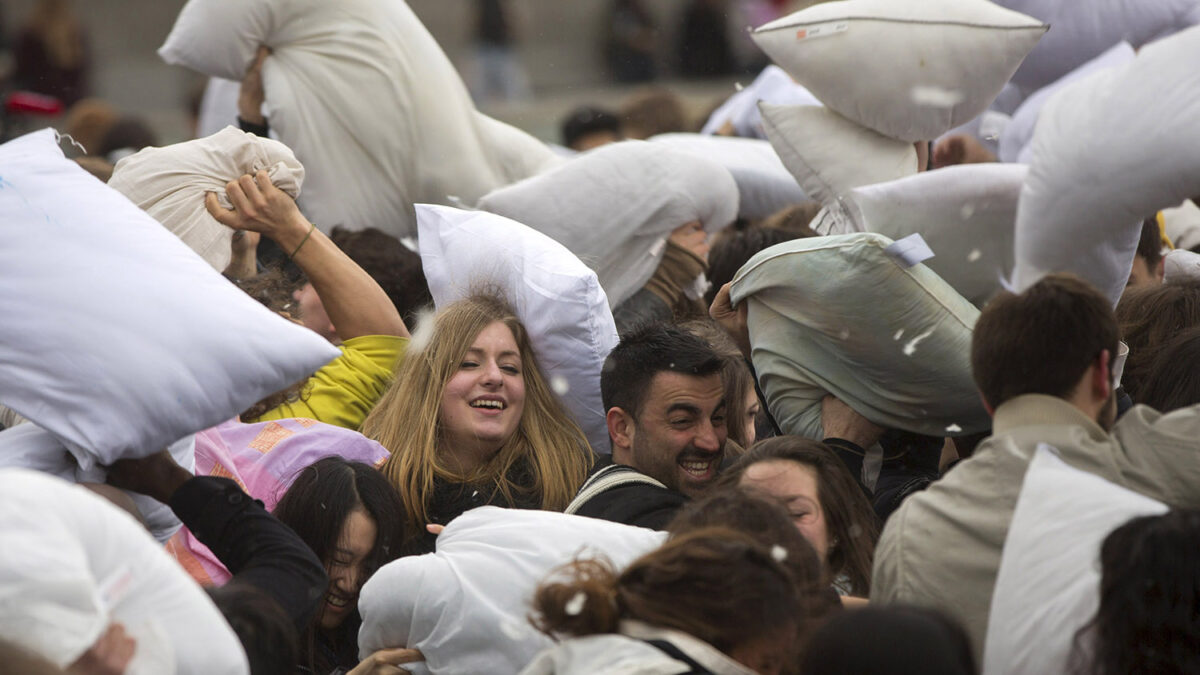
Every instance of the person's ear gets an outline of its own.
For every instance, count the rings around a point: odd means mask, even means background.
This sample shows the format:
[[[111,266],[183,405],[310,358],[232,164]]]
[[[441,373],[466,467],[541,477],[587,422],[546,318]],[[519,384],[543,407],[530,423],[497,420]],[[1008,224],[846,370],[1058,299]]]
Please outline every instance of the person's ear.
[[[625,463],[630,459],[629,454],[633,444],[635,429],[634,422],[631,415],[619,407],[613,407],[606,412],[606,422],[612,445],[613,460],[619,463]]]
[[[1112,353],[1106,349],[1097,356],[1092,365],[1091,386],[1094,399],[1101,401],[1107,401],[1113,390],[1110,368]]]

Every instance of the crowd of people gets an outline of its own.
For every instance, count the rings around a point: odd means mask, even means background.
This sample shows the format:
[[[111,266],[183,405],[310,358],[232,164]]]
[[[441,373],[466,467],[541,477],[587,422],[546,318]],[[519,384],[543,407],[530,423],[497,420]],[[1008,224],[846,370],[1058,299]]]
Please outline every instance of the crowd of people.
[[[29,513],[44,508],[55,553],[0,551],[0,670],[19,673],[229,672],[369,675],[406,672],[487,672],[788,674],[861,673],[1187,673],[1200,671],[1200,546],[1200,266],[1174,249],[1162,212],[1141,213],[1112,246],[1125,290],[1116,302],[1075,266],[1044,270],[1023,288],[1000,286],[976,308],[921,262],[909,260],[880,235],[828,228],[840,201],[792,201],[763,218],[702,206],[734,189],[747,200],[746,172],[672,192],[664,204],[642,196],[674,191],[684,171],[616,176],[620,149],[683,128],[670,95],[655,91],[618,114],[591,107],[566,118],[559,162],[516,183],[536,205],[558,199],[546,177],[581,176],[624,221],[647,221],[604,261],[567,235],[557,244],[519,223],[523,246],[481,243],[522,266],[518,276],[468,269],[432,270],[428,243],[354,223],[318,224],[264,165],[192,189],[189,208],[228,238],[223,275],[260,304],[337,346],[336,359],[195,435],[181,457],[176,446],[124,449],[99,480],[33,479],[22,433],[56,415],[39,404],[0,409],[0,482],[16,492],[0,501],[0,530],[30,539]],[[124,595],[146,593],[128,559],[166,561],[204,609],[189,615],[199,636],[215,624],[237,642],[185,646],[150,602],[138,626],[111,612]],[[862,265],[884,267],[902,282],[881,282],[873,306],[797,307],[749,282],[788,256],[853,247],[831,279],[789,272],[773,285],[827,299],[860,289]],[[998,162],[990,138],[967,125],[937,139],[893,141],[914,158],[913,175]],[[558,326],[530,313],[527,292],[567,310],[589,292],[584,286],[542,287],[535,242],[606,290],[585,326]],[[1101,519],[1038,507],[1033,483],[1050,455],[1115,505]],[[272,51],[260,46],[240,86],[235,115],[246,148],[277,134],[263,79]],[[39,33],[62,97],[83,95],[84,46],[69,21]],[[640,2],[618,2],[613,21],[627,77],[640,80],[654,68],[635,59],[649,17]],[[996,629],[1023,620],[1007,613],[1014,578],[1046,592],[1022,607],[1039,636],[1014,648]],[[930,423],[952,377],[973,383],[979,400],[949,402],[988,422]],[[1053,522],[1088,544],[1067,552],[1048,539],[1027,552],[1019,539],[1030,519]],[[875,323],[875,315],[909,310],[915,287],[941,298],[929,325]],[[57,556],[79,556],[76,572],[34,589],[24,570]],[[877,377],[898,359],[913,364],[924,399]],[[568,384],[563,369],[587,370],[582,334],[610,341],[596,370]],[[481,199],[476,217],[509,227],[502,186]],[[112,154],[81,166],[105,182],[132,164]],[[805,359],[844,362],[846,375],[830,375]],[[733,119],[712,119],[715,136],[738,135]],[[936,331],[968,315],[957,343]],[[45,2],[37,26],[53,26],[57,3]],[[131,130],[117,146],[154,146]],[[111,111],[91,110],[112,136]],[[164,529],[146,507],[170,509]],[[100,559],[118,571],[88,578]],[[1057,570],[1068,552],[1085,567]],[[596,443],[589,419],[598,420],[607,442]],[[1064,487],[1061,504],[1085,497]],[[834,347],[814,348],[823,332]]]

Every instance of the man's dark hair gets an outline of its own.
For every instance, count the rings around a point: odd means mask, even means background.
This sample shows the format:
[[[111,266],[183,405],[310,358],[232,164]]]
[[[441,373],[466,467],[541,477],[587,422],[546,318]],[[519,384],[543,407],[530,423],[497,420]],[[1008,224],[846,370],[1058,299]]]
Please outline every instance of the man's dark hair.
[[[761,251],[781,243],[804,237],[817,236],[805,226],[807,232],[789,229],[751,226],[741,230],[727,229],[713,243],[708,257],[709,261],[707,277],[712,284],[706,294],[706,304],[711,305],[717,293],[725,283],[732,281],[737,272],[748,260]]]
[[[333,228],[330,238],[341,250],[373,278],[386,293],[408,326],[415,326],[420,312],[434,305],[424,273],[420,256],[409,249],[395,237],[374,228],[353,231],[338,226]]]
[[[563,121],[561,125],[561,132],[563,143],[566,147],[574,148],[574,144],[581,138],[590,134],[600,132],[610,132],[616,135],[620,135],[621,123],[616,115],[604,109],[587,106],[583,106],[572,111]]]
[[[1001,292],[985,306],[975,326],[971,350],[972,368],[976,385],[992,409],[1019,395],[1037,393],[1063,398],[1070,395],[1085,372],[1103,350],[1109,350],[1110,372],[1117,353],[1118,339],[1117,323],[1108,298],[1086,282],[1070,274],[1051,274],[1020,294]]]
[[[1140,239],[1137,248],[1136,255],[1143,258],[1152,274],[1163,256],[1162,251],[1163,246],[1162,233],[1155,215],[1144,220]]]
[[[601,372],[601,392],[605,411],[616,406],[637,417],[640,413],[646,394],[655,375],[661,372],[673,372],[691,376],[702,377],[721,374],[724,364],[723,360],[706,342],[677,326],[665,323],[651,323],[634,329],[626,334],[608,356]]]

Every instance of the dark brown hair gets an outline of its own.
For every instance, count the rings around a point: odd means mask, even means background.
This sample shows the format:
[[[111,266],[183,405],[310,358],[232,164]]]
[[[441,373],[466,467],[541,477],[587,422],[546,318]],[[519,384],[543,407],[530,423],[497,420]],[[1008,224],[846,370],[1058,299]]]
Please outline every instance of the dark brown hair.
[[[1188,279],[1184,281],[1127,288],[1115,311],[1122,339],[1130,349],[1122,380],[1123,387],[1135,402],[1142,402],[1142,392],[1156,355],[1174,336],[1191,327],[1200,326],[1200,281]]]
[[[1016,396],[1035,393],[1064,398],[1071,394],[1088,368],[1104,349],[1110,353],[1110,370],[1117,354],[1118,338],[1116,321],[1108,299],[1091,285],[1079,278],[1068,274],[1050,274],[1022,293],[1000,292],[984,307],[975,326],[971,348],[971,360],[975,383],[987,403],[994,409]]]
[[[615,632],[621,619],[635,619],[654,626],[682,631],[727,654],[737,646],[771,635],[789,636],[801,619],[801,610],[791,573],[773,557],[771,550],[745,534],[726,528],[704,528],[675,537],[657,549],[632,562],[620,575],[607,563],[596,560],[578,560],[554,571],[535,592],[533,624],[551,636],[578,636]]]
[[[1194,327],[1177,336],[1158,352],[1140,387],[1138,402],[1165,413],[1181,408],[1200,404],[1200,327]]]
[[[1157,215],[1144,219],[1140,240],[1137,248],[1136,255],[1143,258],[1150,272],[1153,273],[1158,264],[1163,258],[1162,251],[1163,245],[1162,232],[1158,224]]]
[[[787,241],[816,235],[809,229],[807,233],[788,228],[769,228],[758,226],[751,226],[741,230],[727,229],[716,237],[709,252],[709,265],[707,276],[712,285],[705,295],[706,301],[710,306],[716,294],[724,284],[732,281],[737,272],[749,259],[762,250]]]
[[[635,91],[621,106],[618,115],[621,119],[622,133],[626,138],[643,139],[666,133],[681,132],[686,130],[686,113],[682,102],[678,95],[668,89],[659,87],[646,87]]]
[[[797,436],[781,436],[757,443],[724,472],[720,480],[720,486],[737,485],[748,468],[758,463],[776,461],[796,462],[813,470],[816,475],[819,502],[827,524],[826,528],[830,541],[827,563],[831,579],[843,575],[849,579],[854,595],[869,595],[875,545],[879,535],[879,522],[863,491],[844,464],[831,449],[822,443]]]
[[[424,273],[420,256],[409,249],[397,238],[375,228],[352,231],[339,226],[333,228],[330,238],[341,250],[373,278],[385,292],[408,326],[415,326],[422,311],[432,309],[433,301]]]

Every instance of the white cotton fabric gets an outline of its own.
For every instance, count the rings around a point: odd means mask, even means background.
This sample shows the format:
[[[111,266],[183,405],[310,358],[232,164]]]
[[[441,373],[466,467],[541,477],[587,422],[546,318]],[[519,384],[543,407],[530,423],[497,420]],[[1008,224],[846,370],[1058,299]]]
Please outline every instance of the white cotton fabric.
[[[1163,224],[1167,237],[1177,249],[1191,249],[1200,245],[1200,209],[1189,198],[1177,206],[1162,210]]]
[[[534,591],[551,571],[576,559],[601,556],[619,569],[662,544],[666,534],[602,520],[550,512],[483,507],[469,511],[451,522],[437,539],[437,553],[399,559],[378,570],[361,590],[358,609],[363,619],[358,641],[360,658],[380,649],[401,646],[418,649],[425,655],[425,663],[404,665],[416,675],[427,673],[518,673],[538,652],[555,644],[528,623]]]
[[[124,458],[144,457],[185,436],[231,418],[260,399],[301,380],[338,355],[338,350],[315,334],[271,312],[237,289],[148,215],[64,156],[49,128],[0,145],[0,222],[5,223],[6,243],[0,250],[0,392],[0,402],[54,434],[66,445],[83,471]]]
[[[1200,280],[1200,254],[1187,250],[1172,250],[1164,256],[1164,283]]]
[[[822,105],[820,101],[782,69],[775,65],[768,65],[750,85],[737,92],[711,114],[700,133],[706,135],[717,134],[727,123],[731,125],[734,133],[737,137],[766,139],[758,106],[760,101],[778,105]]]
[[[990,610],[983,667],[984,675],[1000,675],[1039,672],[1067,672],[1074,635],[1094,616],[1099,604],[1100,565],[1099,554],[1102,543],[1112,531],[1135,517],[1163,514],[1169,509],[1166,505],[1066,464],[1049,445],[1040,445],[1027,471],[1005,543]]]
[[[107,472],[103,467],[95,466],[87,470],[81,469],[65,445],[53,435],[33,423],[26,423],[0,432],[0,468],[24,468],[51,475],[69,482],[105,483]],[[123,490],[133,501],[150,533],[159,543],[165,544],[182,525],[169,506],[140,493]],[[195,472],[194,436],[189,436],[166,447],[174,461],[188,472]]]
[[[514,307],[529,336],[540,369],[557,396],[582,429],[595,453],[610,453],[608,432],[600,392],[600,375],[604,360],[619,340],[611,310],[595,273],[558,242],[518,222],[487,212],[461,210],[442,206],[416,205],[420,233],[418,240],[423,268],[435,305],[439,310],[468,295],[474,287],[497,286]]]
[[[936,255],[924,263],[972,304],[980,307],[999,290],[1013,267],[1013,244],[1018,199],[1027,171],[1025,166],[990,163],[953,166],[918,174],[895,181],[856,188],[843,197],[841,212],[850,220],[850,230],[877,232],[895,241],[917,233],[923,237]]]
[[[993,101],[1047,28],[1042,22],[983,0],[843,0],[817,4],[754,29],[752,37],[765,53],[832,110],[883,135],[911,142],[931,140],[981,114]]]
[[[73,662],[94,643],[111,622],[119,622],[137,643],[133,660],[126,672],[132,675],[242,674],[250,671],[239,640],[211,601],[180,567],[129,515],[87,490],[35,471],[3,468],[0,472],[0,539],[5,543],[0,549],[0,634],[63,667]]]
[[[1028,94],[1048,85],[1121,41],[1127,41],[1136,48],[1200,23],[1200,5],[1193,0],[1089,0],[994,0],[997,4],[1038,19],[1050,25],[1051,29],[1027,57],[1011,80]]]
[[[989,428],[990,420],[981,405],[972,379],[969,358],[971,332],[980,312],[922,263],[906,268],[884,250],[894,242],[876,233],[856,234],[793,240],[769,248],[752,257],[734,278],[730,296],[735,305],[746,302],[753,363],[769,409],[785,433],[821,439],[820,403],[825,394],[833,394],[876,425],[934,436],[968,434]]]
[[[1200,192],[1200,156],[1192,150],[1200,145],[1200,71],[1192,66],[1200,60],[1200,26],[1144,47],[1129,65],[1096,73],[1058,92],[1046,103],[1036,128],[1029,172],[1020,198],[1015,245],[1015,284],[1018,290],[1027,289],[1049,272],[1073,272],[1093,284],[1116,305],[1129,277],[1143,220]]]
[[[750,220],[761,220],[793,205],[808,201],[808,197],[782,162],[768,141],[749,138],[736,138],[683,133],[657,135],[649,139],[653,143],[660,143],[666,147],[719,163],[729,171],[737,185],[739,196],[738,216]]]
[[[692,221],[699,221],[706,231],[715,232],[731,224],[738,212],[738,187],[729,171],[714,161],[645,141],[627,141],[604,146],[580,155],[555,169],[486,195],[478,202],[478,207],[532,227],[564,245],[596,272],[613,308],[646,285],[661,260],[666,239],[673,230]]]
[[[241,86],[240,82],[212,76],[205,87],[201,100],[197,124],[197,138],[204,138],[214,134],[229,126],[238,124],[238,101]]]
[[[1033,136],[1036,123],[1043,107],[1052,96],[1063,88],[1094,73],[1124,65],[1133,60],[1136,54],[1134,48],[1127,42],[1120,42],[1103,53],[1029,96],[1016,111],[1000,138],[997,155],[1001,162],[1027,162],[1031,150],[1029,146]]]
[[[761,103],[763,122],[772,147],[809,197],[829,207],[851,188],[895,180],[918,172],[918,157],[913,144],[888,138],[861,126],[824,107],[806,106],[779,106]]]
[[[209,137],[162,147],[146,148],[117,162],[108,184],[166,227],[220,273],[228,266],[231,256],[231,242],[234,230],[220,223],[209,214],[205,205],[206,192],[215,192],[224,208],[234,208],[225,192],[226,184],[242,176],[265,170],[273,184],[294,199],[299,196],[304,178],[304,169],[289,148],[281,143],[228,126]]]
[[[554,154],[535,138],[479,114],[452,63],[404,0],[188,0],[159,54],[169,64],[186,66],[207,75],[240,81],[261,44],[273,49],[262,70],[269,124],[279,139],[292,148],[309,172],[301,205],[306,215],[325,232],[338,225],[354,230],[374,227],[401,238],[416,234],[414,202],[452,204],[452,196],[471,204],[488,191],[529,176],[532,169],[555,164]]]

